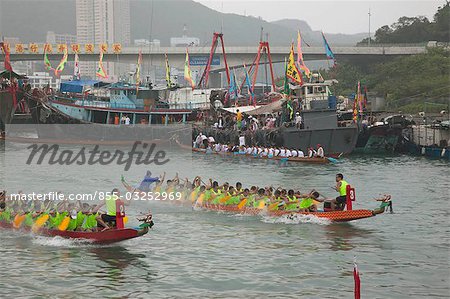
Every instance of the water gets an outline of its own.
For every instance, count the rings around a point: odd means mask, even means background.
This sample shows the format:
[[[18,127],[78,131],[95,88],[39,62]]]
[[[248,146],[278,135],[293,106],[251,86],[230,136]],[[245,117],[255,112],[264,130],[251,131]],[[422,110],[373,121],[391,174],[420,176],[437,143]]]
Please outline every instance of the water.
[[[357,200],[353,208],[375,208],[378,204],[371,199],[387,192],[392,195],[395,213],[349,223],[335,224],[309,217],[294,219],[277,219],[192,210],[191,208],[167,203],[134,202],[128,209],[130,216],[151,208],[156,226],[144,237],[108,246],[101,246],[57,238],[47,238],[0,229],[1,266],[0,297],[28,297],[32,296],[79,297],[184,298],[188,297],[247,298],[351,298],[353,290],[353,260],[356,256],[361,276],[363,298],[446,298],[450,297],[449,238],[449,166],[447,162],[404,156],[370,158],[357,156],[335,165],[284,164],[272,161],[243,160],[195,154],[180,156],[166,170],[171,177],[179,170],[181,177],[200,175],[206,180],[210,177],[219,181],[233,183],[239,180],[247,187],[255,184],[293,187],[305,191],[315,188],[330,196],[336,195],[330,188],[334,183],[335,173],[342,172],[350,183],[356,187]],[[88,173],[68,177],[58,176],[58,187],[65,186],[63,191],[79,188],[110,188],[120,185],[120,171],[105,174],[95,168]],[[38,179],[28,182],[21,181],[19,173],[8,172],[10,183],[22,183],[24,191],[31,191],[51,179],[51,172],[44,169]],[[140,170],[125,174],[127,178],[136,184],[145,173]],[[16,152],[17,159],[21,159],[21,152]]]

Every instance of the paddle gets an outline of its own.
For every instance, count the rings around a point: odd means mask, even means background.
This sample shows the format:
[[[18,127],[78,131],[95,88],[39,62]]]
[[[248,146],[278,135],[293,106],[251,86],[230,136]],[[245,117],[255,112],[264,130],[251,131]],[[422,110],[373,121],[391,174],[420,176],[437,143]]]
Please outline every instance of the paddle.
[[[44,214],[39,217],[38,217],[32,227],[32,230],[35,232],[41,228],[48,220],[49,219],[49,215],[48,214]]]
[[[334,164],[339,163],[341,162],[336,159],[331,157],[327,157],[328,161]]]
[[[219,203],[222,204],[229,200],[232,196],[231,195],[227,195],[227,196],[222,197],[224,198],[219,199]]]
[[[68,227],[70,222],[70,217],[66,216],[59,225],[58,228],[60,231],[64,231],[67,230]]]
[[[14,219],[13,223],[13,227],[16,228],[20,228],[22,224],[26,217],[26,215],[19,215],[17,214]]]
[[[238,207],[237,205],[238,209],[242,209],[245,205],[247,202],[247,198],[245,198],[242,200],[241,201],[238,205]]]
[[[258,205],[257,208],[257,209],[261,209],[260,210],[264,209],[266,205],[264,200],[260,200]]]

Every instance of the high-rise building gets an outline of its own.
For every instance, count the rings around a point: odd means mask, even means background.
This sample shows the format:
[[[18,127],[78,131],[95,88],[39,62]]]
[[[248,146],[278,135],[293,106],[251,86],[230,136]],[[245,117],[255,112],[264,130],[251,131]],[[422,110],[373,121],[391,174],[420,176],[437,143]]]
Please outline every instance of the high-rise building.
[[[48,31],[47,34],[46,38],[46,42],[52,44],[66,44],[70,47],[71,44],[73,44],[77,43],[77,37],[76,35],[66,34],[56,34],[56,33],[52,31]]]
[[[77,39],[80,44],[92,43],[98,48],[101,43],[106,43],[111,46],[114,43],[121,43],[123,47],[129,45],[131,37],[130,28],[130,0],[76,0],[77,34]],[[80,61],[80,68],[82,76],[95,76],[96,63]],[[109,76],[113,76],[115,72],[114,67],[114,63],[105,61],[104,66]]]

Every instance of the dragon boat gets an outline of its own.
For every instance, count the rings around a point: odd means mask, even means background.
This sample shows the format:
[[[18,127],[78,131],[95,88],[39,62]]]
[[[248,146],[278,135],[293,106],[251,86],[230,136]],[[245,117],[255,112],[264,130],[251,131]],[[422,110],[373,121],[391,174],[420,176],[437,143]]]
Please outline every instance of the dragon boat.
[[[0,221],[0,228],[23,231],[24,232],[32,232],[37,235],[52,237],[58,236],[64,238],[82,240],[97,244],[109,244],[143,236],[148,233],[150,228],[153,226],[152,215],[150,214],[138,220],[142,222],[137,228],[128,228],[124,227],[124,219],[125,215],[123,207],[123,202],[117,201],[116,205],[117,209],[115,227],[102,231],[99,227],[93,231],[75,231],[61,230],[57,228],[53,229],[42,227],[37,228],[33,226],[23,226],[17,227],[14,222],[10,222]]]
[[[370,218],[383,213],[389,208],[391,213],[393,213],[391,197],[389,196],[381,200],[381,204],[380,207],[373,210],[365,209],[353,209],[353,202],[356,200],[355,189],[348,185],[347,186],[346,210],[336,210],[324,209],[324,211],[310,212],[304,212],[288,210],[270,210],[270,205],[266,204],[262,207],[249,207],[241,204],[235,205],[212,204],[207,202],[206,203],[196,200],[192,203],[194,210],[199,209],[204,210],[225,212],[238,214],[251,215],[255,216],[262,215],[273,217],[280,217],[285,216],[289,217],[302,216],[313,216],[327,219],[333,222],[347,222],[366,218]],[[138,189],[134,188],[126,182],[122,176],[122,185],[130,192],[145,192]],[[192,204],[190,200],[185,200],[181,202]],[[174,201],[166,201],[170,203]]]

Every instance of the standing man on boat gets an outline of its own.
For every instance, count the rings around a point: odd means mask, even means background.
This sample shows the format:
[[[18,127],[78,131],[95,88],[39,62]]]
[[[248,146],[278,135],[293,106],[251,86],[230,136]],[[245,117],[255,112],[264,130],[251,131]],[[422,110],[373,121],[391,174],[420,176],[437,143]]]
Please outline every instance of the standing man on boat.
[[[236,118],[237,130],[240,130],[242,125],[242,111],[241,113],[239,109],[237,109],[236,112]]]

